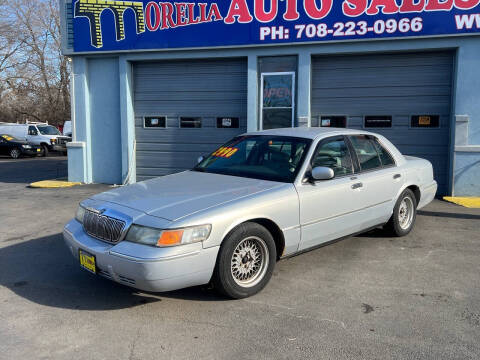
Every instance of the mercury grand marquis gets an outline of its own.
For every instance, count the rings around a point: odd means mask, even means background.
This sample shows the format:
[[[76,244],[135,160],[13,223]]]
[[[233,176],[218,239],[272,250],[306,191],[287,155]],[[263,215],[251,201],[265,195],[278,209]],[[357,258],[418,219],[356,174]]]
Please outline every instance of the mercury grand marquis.
[[[415,224],[416,211],[433,201],[437,188],[431,163],[423,159],[404,156],[383,136],[364,131],[328,128],[288,128],[249,133],[238,136],[198,162],[192,170],[152,179],[101,193],[81,202],[74,218],[64,228],[64,239],[70,251],[84,269],[122,284],[146,291],[161,292],[210,283],[221,293],[232,298],[248,297],[262,290],[271,278],[275,264],[279,260],[339,239],[381,226],[393,236],[406,236]]]

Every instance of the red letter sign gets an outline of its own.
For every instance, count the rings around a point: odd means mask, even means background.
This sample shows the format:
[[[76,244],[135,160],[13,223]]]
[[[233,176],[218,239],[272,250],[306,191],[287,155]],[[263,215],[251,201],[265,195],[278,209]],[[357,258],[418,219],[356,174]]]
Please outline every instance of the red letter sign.
[[[233,24],[236,20],[240,23],[247,23],[251,22],[253,18],[250,13],[247,5],[245,0],[232,0],[227,16],[224,21],[227,24]]]
[[[348,16],[353,17],[355,17],[359,16],[365,12],[368,4],[368,0],[345,0],[343,4],[343,13]]]
[[[318,8],[316,4],[316,0],[304,0],[304,8],[308,16],[313,19],[321,19],[327,16],[330,12],[332,8],[333,2],[333,0],[319,0],[321,1],[321,5],[320,9]]]

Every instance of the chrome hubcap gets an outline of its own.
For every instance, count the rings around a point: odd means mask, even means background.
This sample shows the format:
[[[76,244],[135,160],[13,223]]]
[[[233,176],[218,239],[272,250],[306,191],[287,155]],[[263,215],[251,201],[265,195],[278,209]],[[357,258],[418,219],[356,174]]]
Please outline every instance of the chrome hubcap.
[[[231,261],[231,271],[234,281],[239,285],[243,287],[252,287],[258,284],[264,276],[268,268],[269,254],[267,245],[261,238],[255,237],[248,237],[240,242],[234,250]]]
[[[413,220],[414,211],[414,207],[412,199],[409,197],[405,197],[402,201],[400,205],[398,216],[399,223],[400,227],[404,230],[408,229],[411,225]]]

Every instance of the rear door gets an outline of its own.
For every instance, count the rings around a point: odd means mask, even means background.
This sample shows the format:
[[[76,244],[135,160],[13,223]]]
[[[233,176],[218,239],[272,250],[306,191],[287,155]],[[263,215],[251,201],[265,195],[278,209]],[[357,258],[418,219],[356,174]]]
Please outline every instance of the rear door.
[[[375,137],[367,135],[356,135],[352,136],[348,136],[354,155],[356,163],[357,171],[355,182],[353,186],[357,192],[356,201],[358,201],[360,209],[359,214],[360,224],[361,230],[384,223],[390,218],[397,195],[403,183],[403,177],[393,158]]]
[[[324,139],[318,144],[310,162],[311,167],[323,166],[333,168],[335,175],[334,179],[328,180],[311,182],[305,181],[297,187],[300,205],[300,221],[302,234],[299,250],[306,249],[359,231],[360,220],[356,213],[361,207],[359,200],[362,194],[352,188],[355,179],[352,155],[345,136],[337,136]]]

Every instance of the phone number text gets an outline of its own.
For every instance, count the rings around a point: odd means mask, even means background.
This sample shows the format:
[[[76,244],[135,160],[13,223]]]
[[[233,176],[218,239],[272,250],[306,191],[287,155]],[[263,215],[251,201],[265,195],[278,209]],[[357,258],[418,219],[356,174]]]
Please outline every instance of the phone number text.
[[[295,25],[294,36],[298,39],[309,39],[333,37],[339,37],[362,36],[372,33],[379,35],[383,34],[406,33],[412,32],[417,33],[423,31],[423,20],[419,17],[411,18],[380,20],[376,20],[372,25],[366,21],[350,22],[337,22],[331,27],[324,23],[314,24],[299,24]],[[271,27],[260,27],[260,40],[279,40],[290,39],[290,28],[282,26],[275,26]]]

